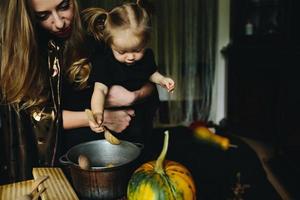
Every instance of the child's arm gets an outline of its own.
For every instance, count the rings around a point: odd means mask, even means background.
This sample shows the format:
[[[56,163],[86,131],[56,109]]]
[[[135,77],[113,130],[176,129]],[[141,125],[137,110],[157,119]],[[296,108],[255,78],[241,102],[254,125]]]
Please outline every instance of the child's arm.
[[[108,87],[105,85],[101,83],[97,82],[95,82],[93,94],[91,100],[91,107],[92,111],[95,116],[96,121],[100,127],[103,122],[103,118],[104,110],[105,99],[108,92]]]
[[[162,86],[162,87],[166,88],[168,92],[172,92],[173,91],[175,87],[175,83],[174,80],[168,77],[163,76],[163,75],[156,71],[156,72],[153,73],[150,77],[150,81],[151,81]]]

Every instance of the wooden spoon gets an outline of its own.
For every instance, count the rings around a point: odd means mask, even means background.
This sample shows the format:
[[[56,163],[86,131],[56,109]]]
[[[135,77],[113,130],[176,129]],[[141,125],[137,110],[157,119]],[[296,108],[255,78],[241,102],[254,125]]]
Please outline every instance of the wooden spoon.
[[[40,196],[46,189],[45,187],[42,187],[41,190],[39,190],[37,194],[35,194],[33,198],[30,200],[37,200]]]
[[[106,140],[112,144],[118,145],[119,143],[120,145],[120,140],[113,135],[109,130],[105,128],[104,132],[104,136]]]
[[[37,190],[37,189],[39,185],[43,183],[43,182],[49,178],[49,176],[41,176],[37,178],[34,182],[32,186],[32,191],[31,189],[30,193],[24,195],[19,197],[18,200],[32,200],[37,199],[36,196],[39,197],[42,192],[44,192],[45,188],[44,187],[35,195],[32,194]]]
[[[120,144],[120,140],[113,135],[107,128],[103,126],[104,132],[104,136],[106,140],[112,144]],[[93,114],[91,110],[89,109],[85,109],[85,112],[89,120],[94,122],[97,123]]]

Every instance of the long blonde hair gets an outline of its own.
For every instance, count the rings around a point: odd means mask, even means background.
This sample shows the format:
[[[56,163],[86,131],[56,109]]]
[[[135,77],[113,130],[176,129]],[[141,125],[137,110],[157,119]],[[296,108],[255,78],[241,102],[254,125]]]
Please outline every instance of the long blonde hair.
[[[4,98],[9,103],[18,103],[22,100],[27,101],[29,105],[37,103],[39,101],[37,97],[42,93],[42,88],[39,86],[43,85],[43,80],[40,76],[38,68],[38,64],[37,51],[38,47],[35,39],[34,28],[31,22],[31,19],[29,15],[25,1],[21,1],[11,0],[12,1],[7,1],[2,10],[1,21],[1,27],[0,25],[1,33],[0,37],[1,39],[1,77],[0,81],[2,98]],[[32,99],[28,100],[31,95]]]
[[[32,12],[30,6],[29,0],[8,0],[3,6],[1,14],[0,27],[0,43],[1,47],[0,62],[0,70],[1,103],[16,104],[21,105],[21,108],[26,108],[46,102],[48,95],[47,86],[48,88],[48,75],[44,68],[48,66],[42,66],[43,60],[41,53],[41,45],[39,44],[36,23]],[[74,10],[73,29],[72,34],[65,44],[64,53],[64,61],[64,71],[73,66],[72,64],[76,61],[80,61],[83,65],[87,63],[87,60],[82,58],[86,55],[80,52],[84,38],[80,19],[78,6],[76,0],[72,0],[74,5]]]
[[[114,34],[120,32],[118,31],[130,30],[134,35],[139,37],[141,42],[146,44],[149,40],[150,36],[150,28],[151,30],[150,22],[150,18],[149,11],[143,6],[142,1],[137,1],[137,3],[126,3],[122,5],[115,7],[111,11],[107,11],[101,8],[90,8],[83,10],[83,19],[87,25],[87,31],[94,36],[94,38],[100,41],[104,41],[109,47],[112,43],[114,38]]]

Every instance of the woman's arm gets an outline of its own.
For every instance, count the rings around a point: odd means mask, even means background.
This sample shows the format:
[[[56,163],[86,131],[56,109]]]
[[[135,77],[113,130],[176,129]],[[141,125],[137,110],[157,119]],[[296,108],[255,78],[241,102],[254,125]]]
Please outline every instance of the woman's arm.
[[[132,92],[119,85],[115,85],[111,87],[108,93],[106,101],[106,106],[111,107],[116,107],[129,106],[151,95],[156,88],[154,84],[149,82],[142,87],[138,90]],[[104,112],[104,120],[103,125],[113,131],[118,132],[122,132],[129,124],[131,119],[134,115],[134,111],[132,109],[122,110],[109,110],[105,109]],[[85,127],[89,127],[89,121],[84,111],[77,111],[63,110],[63,125],[64,129],[69,129]]]
[[[130,91],[119,85],[114,85],[111,87],[107,96],[106,103],[106,107],[117,107],[128,106],[132,105],[137,102],[144,99],[152,94],[155,89],[156,89],[154,84],[149,82],[150,83],[147,83],[142,87],[138,90],[134,91]]]
[[[123,131],[129,124],[131,120],[132,119],[130,118],[134,116],[134,112],[131,108],[126,110],[113,110],[115,111],[109,110],[104,110],[104,120],[103,125],[107,127],[109,129],[113,131],[118,133]],[[89,121],[84,111],[75,111],[63,110],[63,125],[64,129],[69,129],[85,127],[89,127]]]
[[[71,129],[76,128],[87,127],[89,126],[89,122],[87,117],[84,111],[75,111],[63,110],[63,128],[66,129]]]

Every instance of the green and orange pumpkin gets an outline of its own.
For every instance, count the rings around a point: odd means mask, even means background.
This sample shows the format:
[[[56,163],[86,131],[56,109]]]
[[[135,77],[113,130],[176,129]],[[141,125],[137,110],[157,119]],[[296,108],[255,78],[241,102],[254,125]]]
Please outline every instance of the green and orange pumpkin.
[[[160,155],[156,161],[152,161],[145,163],[135,170],[129,182],[127,190],[127,199],[130,200],[196,200],[196,190],[194,182],[191,174],[187,168],[181,164],[175,161],[165,160],[166,152],[167,154],[169,136],[168,131],[165,132],[164,145],[162,151]]]

